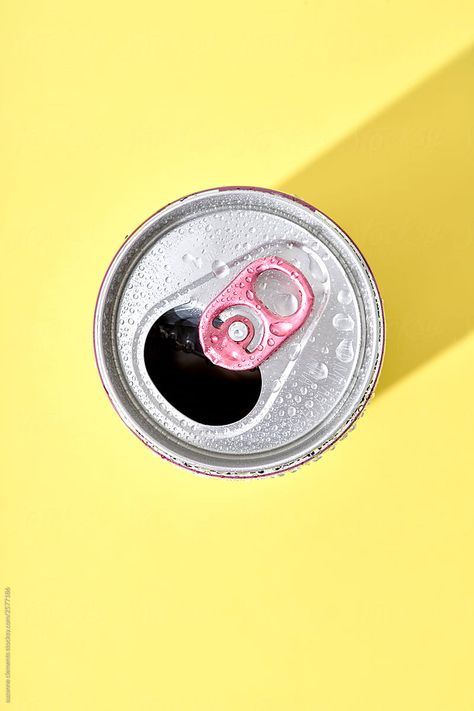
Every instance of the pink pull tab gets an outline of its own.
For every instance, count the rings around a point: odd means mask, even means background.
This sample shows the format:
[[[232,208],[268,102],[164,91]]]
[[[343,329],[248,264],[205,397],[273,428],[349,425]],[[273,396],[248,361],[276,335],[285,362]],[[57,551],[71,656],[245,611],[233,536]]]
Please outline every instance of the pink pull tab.
[[[275,256],[267,256],[257,260],[243,270],[203,311],[199,324],[199,335],[204,354],[215,364],[231,370],[248,370],[258,366],[271,355],[292,335],[303,325],[311,310],[314,300],[313,292],[305,276],[293,265]],[[255,295],[255,283],[259,276],[267,270],[281,271],[297,284],[300,296],[298,309],[291,316],[280,316],[272,312]],[[218,321],[220,314],[230,308],[244,306],[250,308],[260,321],[263,327],[261,340],[250,353],[247,349],[256,334],[252,321],[245,315],[235,315],[223,322]]]

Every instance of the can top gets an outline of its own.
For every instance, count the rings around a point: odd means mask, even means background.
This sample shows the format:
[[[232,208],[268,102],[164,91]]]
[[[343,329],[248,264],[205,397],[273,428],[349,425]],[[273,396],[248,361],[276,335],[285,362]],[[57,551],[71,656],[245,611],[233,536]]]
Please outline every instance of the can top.
[[[262,476],[294,467],[331,446],[353,423],[372,393],[380,369],[384,343],[384,326],[381,300],[372,274],[358,249],[337,225],[316,209],[286,194],[254,188],[220,188],[195,194],[170,204],[147,220],[129,237],[110,265],[98,297],[95,324],[96,359],[103,382],[113,404],[128,426],[156,452],[194,471],[223,476]],[[196,331],[210,304],[235,283],[236,304],[229,289],[229,305],[207,321],[206,335],[217,339],[225,321],[227,336],[235,341],[235,352],[258,355],[257,347],[266,347],[265,358],[256,358],[257,366],[251,375],[255,396],[242,416],[223,416],[222,425],[200,417],[198,380],[183,373],[176,402],[157,382],[147,361],[152,330],[169,316]],[[228,390],[213,379],[216,366],[206,390],[206,405],[219,418],[219,410],[232,408],[231,400],[246,391],[247,385]],[[269,338],[250,300],[256,298],[262,310],[299,324],[287,338]],[[235,281],[252,263],[265,264],[272,258],[296,270],[285,275],[267,267],[252,284],[252,293]],[[300,274],[312,295],[304,320],[296,318],[301,304],[301,293],[287,277]],[[213,349],[201,339],[204,355]],[[188,398],[193,407],[180,406]]]

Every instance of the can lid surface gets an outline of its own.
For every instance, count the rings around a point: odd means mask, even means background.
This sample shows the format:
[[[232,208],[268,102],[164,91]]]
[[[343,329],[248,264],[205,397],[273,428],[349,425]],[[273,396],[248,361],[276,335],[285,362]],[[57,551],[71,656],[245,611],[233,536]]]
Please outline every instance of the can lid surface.
[[[98,298],[95,321],[95,351],[100,374],[111,401],[126,424],[157,453],[196,472],[226,476],[264,476],[295,467],[327,449],[352,425],[371,395],[380,370],[384,344],[384,325],[381,299],[372,274],[360,252],[340,228],[318,210],[284,193],[252,188],[221,188],[198,193],[174,202],[148,219],[130,236],[115,257],[105,277]],[[293,266],[309,286],[315,301],[303,323],[275,350],[263,342],[270,354],[252,372],[231,374],[220,380],[223,368],[209,363],[197,337],[202,312],[251,264],[264,262],[271,257]],[[252,298],[279,317],[291,319],[301,305],[301,291],[274,270],[266,269],[252,285]],[[227,321],[238,351],[240,340],[251,353],[263,343],[262,319],[244,298],[237,305],[230,294],[229,304],[213,322],[217,329]],[[169,360],[164,359],[171,343],[174,350]]]

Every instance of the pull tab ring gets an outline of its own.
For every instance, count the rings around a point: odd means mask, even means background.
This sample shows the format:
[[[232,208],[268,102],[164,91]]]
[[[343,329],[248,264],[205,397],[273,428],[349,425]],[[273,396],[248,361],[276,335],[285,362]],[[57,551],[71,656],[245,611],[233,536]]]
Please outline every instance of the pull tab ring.
[[[235,277],[210,303],[202,313],[199,324],[199,336],[203,352],[211,362],[222,367],[233,370],[248,370],[258,366],[269,357],[291,336],[302,326],[310,314],[314,301],[314,295],[311,287],[303,273],[293,265],[276,256],[267,256],[254,261]],[[280,271],[288,276],[297,286],[300,298],[298,309],[290,316],[280,316],[271,311],[255,294],[255,283],[262,273],[269,270]],[[263,327],[261,339],[254,351],[250,352],[246,349],[252,341],[255,331],[252,321],[244,316],[234,316],[224,321],[219,320],[219,315],[230,308],[240,306],[249,307],[260,320]]]

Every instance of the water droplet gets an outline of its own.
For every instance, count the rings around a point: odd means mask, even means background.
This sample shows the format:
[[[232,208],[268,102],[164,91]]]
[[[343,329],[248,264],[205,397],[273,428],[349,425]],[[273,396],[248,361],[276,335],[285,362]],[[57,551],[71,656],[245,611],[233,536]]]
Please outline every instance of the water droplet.
[[[307,387],[304,386],[300,388],[300,390],[301,394],[305,395],[307,392]]]
[[[255,299],[254,298],[254,295],[252,291],[251,290],[247,290],[246,293],[246,297],[251,300]]]
[[[298,310],[299,304],[298,298],[294,294],[288,293],[276,293],[273,298],[271,306],[272,306],[271,310],[276,313],[282,316],[288,316],[294,314]]]
[[[274,339],[270,338],[269,338],[267,342],[270,347],[274,346],[275,344],[275,343]]]
[[[308,408],[312,409],[314,404],[312,400],[307,400],[305,404],[307,408]]]
[[[295,407],[291,406],[287,409],[288,416],[292,417],[296,414],[296,410]]]
[[[333,325],[337,330],[342,331],[352,331],[354,327],[354,321],[350,315],[341,313],[337,313],[333,319]]]
[[[219,340],[217,335],[212,335],[210,339],[212,343],[217,343],[218,341]]]
[[[306,249],[308,256],[310,273],[317,281],[323,284],[327,281],[328,276],[326,271],[322,267],[316,257],[310,250]]]
[[[189,253],[185,253],[182,257],[183,262],[190,264],[192,263],[193,264],[198,268],[202,267],[202,259],[199,257],[195,257],[193,254]]]
[[[295,343],[290,350],[289,355],[289,360],[296,360],[301,350],[301,346],[299,343]]]
[[[226,277],[229,273],[229,266],[220,260],[215,260],[212,264],[212,270],[217,278],[222,278]]]
[[[320,362],[314,364],[312,371],[313,375],[316,380],[325,380],[328,376],[328,369],[327,364]]]
[[[281,383],[280,380],[277,379],[274,383],[272,388],[272,392],[277,392],[279,391],[281,387]]]
[[[353,342],[347,339],[343,339],[339,344],[336,349],[336,355],[339,360],[344,363],[348,363],[352,361],[354,357],[354,353],[352,343]]]
[[[288,334],[292,329],[294,325],[290,322],[279,321],[281,322],[272,323],[270,326],[270,330],[272,334],[277,336],[282,337]]]
[[[342,289],[338,293],[337,298],[339,303],[346,305],[350,304],[352,300],[352,295],[350,291]]]

